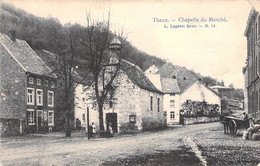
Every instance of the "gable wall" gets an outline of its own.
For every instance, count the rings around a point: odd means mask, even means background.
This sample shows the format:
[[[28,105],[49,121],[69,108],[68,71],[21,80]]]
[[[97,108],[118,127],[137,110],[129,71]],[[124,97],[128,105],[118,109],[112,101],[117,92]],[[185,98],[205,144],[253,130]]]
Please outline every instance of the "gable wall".
[[[7,52],[1,45],[0,50],[0,68],[1,90],[0,103],[1,101],[0,112],[0,118],[25,120],[26,116],[25,94],[25,86],[26,76],[25,72],[16,62]]]
[[[197,101],[201,101],[201,103],[204,99],[207,103],[212,104],[218,104],[220,107],[220,98],[210,90],[208,89],[202,84],[198,82],[196,82],[180,96],[180,106],[187,100]]]

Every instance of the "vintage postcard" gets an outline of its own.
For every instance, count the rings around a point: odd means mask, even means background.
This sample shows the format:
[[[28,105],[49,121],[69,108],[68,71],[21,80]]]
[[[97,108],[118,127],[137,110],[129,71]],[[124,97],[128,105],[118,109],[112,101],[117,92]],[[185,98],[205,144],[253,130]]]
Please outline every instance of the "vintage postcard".
[[[104,0],[100,1],[86,0],[1,0],[0,5],[0,116],[1,146],[0,165],[38,165],[42,166],[79,165],[142,165],[211,166],[220,165],[260,165],[260,12],[260,0],[254,0],[147,0],[135,1]]]

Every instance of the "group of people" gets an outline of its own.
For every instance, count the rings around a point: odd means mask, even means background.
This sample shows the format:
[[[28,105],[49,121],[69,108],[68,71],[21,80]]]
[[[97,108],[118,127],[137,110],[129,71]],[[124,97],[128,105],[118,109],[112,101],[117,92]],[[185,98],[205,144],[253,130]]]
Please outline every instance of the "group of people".
[[[90,134],[92,138],[96,138],[96,132],[97,134],[96,126],[94,122],[92,122],[92,123],[89,127]],[[110,134],[110,136],[113,136],[114,132],[113,131],[112,123],[110,122],[108,126],[108,130]]]
[[[88,128],[90,132],[90,136],[91,138],[95,138],[96,136],[97,130],[96,126],[94,122],[92,122],[89,127],[90,128]],[[81,122],[77,117],[76,122],[76,128],[78,131],[82,130],[82,127]],[[113,136],[114,132],[113,129],[112,125],[113,126],[111,122],[108,124],[108,130],[110,134],[110,136]]]
[[[248,138],[250,140],[256,140],[260,139],[260,120],[256,121],[255,121],[253,117],[250,116],[250,117],[244,112],[241,118],[243,120],[248,121],[249,128],[247,128],[247,132],[246,130],[243,135],[243,139],[247,139]]]

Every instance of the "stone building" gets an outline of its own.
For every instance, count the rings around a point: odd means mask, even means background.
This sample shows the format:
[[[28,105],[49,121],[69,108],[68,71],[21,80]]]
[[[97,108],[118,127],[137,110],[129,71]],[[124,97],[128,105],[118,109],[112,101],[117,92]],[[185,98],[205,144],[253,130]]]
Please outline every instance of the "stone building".
[[[260,119],[260,16],[259,12],[254,9],[253,8],[250,12],[247,22],[247,24],[244,35],[247,37],[247,54],[246,65],[244,69],[245,79],[247,79],[246,82],[246,89],[247,94],[246,95],[248,99],[248,113],[253,117],[258,120]]]
[[[42,132],[51,131],[55,125],[54,121],[56,104],[55,103],[55,93],[56,75],[52,73],[52,71],[32,49],[24,40],[16,39],[15,31],[10,31],[10,38],[4,34],[0,34],[0,58],[1,70],[0,74],[1,82],[1,95],[0,99],[1,105],[0,113],[1,131],[3,135],[12,135],[35,132]]]
[[[120,68],[119,72],[114,80],[111,88],[111,92],[108,96],[106,101],[104,104],[103,108],[104,126],[106,131],[110,122],[111,122],[114,133],[127,133],[138,132],[157,128],[161,128],[165,126],[166,122],[163,110],[163,96],[161,91],[156,88],[139,67],[125,60],[120,60]],[[98,106],[92,96],[88,95],[89,97],[87,100],[87,107],[89,110],[90,124],[94,122],[98,130],[99,123],[98,118]],[[111,56],[110,62],[115,63],[118,59],[117,54],[119,49],[120,51],[121,44],[118,39],[114,39],[110,44],[110,49],[109,53]],[[92,94],[94,88],[90,87],[87,94]]]

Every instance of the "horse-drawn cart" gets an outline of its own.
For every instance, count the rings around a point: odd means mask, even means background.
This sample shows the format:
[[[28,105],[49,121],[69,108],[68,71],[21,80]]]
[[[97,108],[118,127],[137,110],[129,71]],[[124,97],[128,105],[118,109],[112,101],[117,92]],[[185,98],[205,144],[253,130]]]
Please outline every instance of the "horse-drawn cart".
[[[240,118],[232,116],[224,116],[224,117],[221,122],[224,126],[224,133],[227,134],[229,133],[233,135],[237,135],[241,130],[246,129],[249,127],[249,122],[248,120],[244,120]]]

